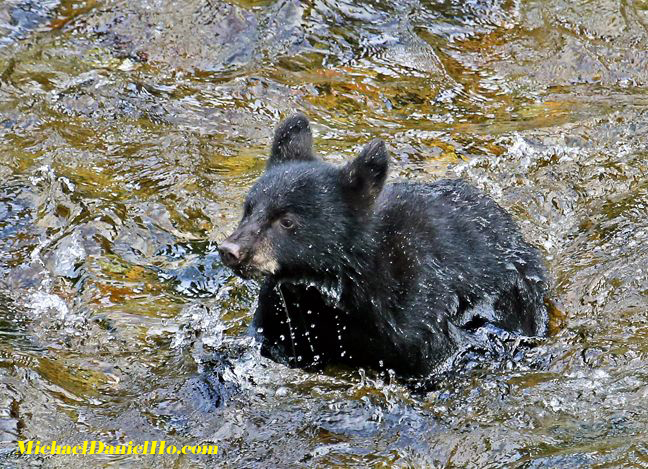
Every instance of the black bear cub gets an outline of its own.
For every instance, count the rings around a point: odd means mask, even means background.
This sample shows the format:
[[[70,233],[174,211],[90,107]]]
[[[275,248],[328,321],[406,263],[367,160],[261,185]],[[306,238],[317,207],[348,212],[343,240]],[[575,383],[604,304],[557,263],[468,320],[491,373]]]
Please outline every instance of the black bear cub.
[[[546,335],[548,318],[544,302],[547,286],[539,252],[524,241],[512,218],[492,200],[462,180],[441,180],[426,184],[403,182],[385,185],[390,160],[384,143],[376,138],[364,147],[355,160],[339,168],[314,157],[309,122],[303,114],[295,114],[281,123],[276,131],[266,170],[248,194],[238,229],[219,246],[222,261],[242,277],[263,277],[253,327],[261,341],[263,355],[292,366],[321,366],[332,363],[394,370],[401,378],[421,378],[432,375],[470,339],[471,331],[487,323],[515,333],[538,336]]]

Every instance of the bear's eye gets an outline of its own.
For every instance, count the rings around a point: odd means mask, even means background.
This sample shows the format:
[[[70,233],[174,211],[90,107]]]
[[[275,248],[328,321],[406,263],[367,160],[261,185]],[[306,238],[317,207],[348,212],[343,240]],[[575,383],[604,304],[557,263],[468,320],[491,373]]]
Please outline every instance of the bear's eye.
[[[293,228],[294,226],[294,221],[287,217],[283,217],[279,219],[279,223],[281,227],[288,230]]]

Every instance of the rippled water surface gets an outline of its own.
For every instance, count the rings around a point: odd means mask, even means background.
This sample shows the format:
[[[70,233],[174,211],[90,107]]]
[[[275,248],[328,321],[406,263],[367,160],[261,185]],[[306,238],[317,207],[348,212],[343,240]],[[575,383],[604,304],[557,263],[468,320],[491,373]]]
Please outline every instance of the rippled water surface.
[[[444,0],[428,1],[152,0],[134,1],[0,0],[0,466],[5,467],[378,467],[648,467],[648,2],[641,0]],[[431,181],[446,175],[465,177],[513,213],[526,235],[546,255],[556,306],[552,337],[522,354],[449,377],[427,394],[414,393],[388,378],[340,368],[318,373],[289,369],[260,357],[254,342],[246,334],[257,287],[234,277],[222,267],[213,247],[236,224],[243,196],[263,168],[274,124],[294,109],[304,110],[313,122],[316,148],[327,161],[339,164],[353,157],[361,144],[377,136],[386,140],[393,155],[392,176]],[[15,456],[18,439],[56,440],[64,445],[93,439],[114,443],[166,440],[168,444],[218,443],[217,456]]]

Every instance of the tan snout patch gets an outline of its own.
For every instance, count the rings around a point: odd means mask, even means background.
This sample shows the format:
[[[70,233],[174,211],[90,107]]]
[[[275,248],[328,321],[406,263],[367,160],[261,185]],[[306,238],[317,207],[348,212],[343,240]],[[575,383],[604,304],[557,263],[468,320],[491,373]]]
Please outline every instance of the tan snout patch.
[[[251,259],[250,266],[256,270],[268,274],[273,274],[277,271],[279,266],[274,252],[271,245],[267,239],[263,239],[257,244],[256,249]]]

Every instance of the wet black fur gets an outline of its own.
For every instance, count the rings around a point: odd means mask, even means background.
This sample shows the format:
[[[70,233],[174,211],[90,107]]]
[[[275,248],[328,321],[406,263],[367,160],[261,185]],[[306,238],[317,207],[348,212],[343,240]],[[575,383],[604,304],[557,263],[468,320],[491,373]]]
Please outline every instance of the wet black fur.
[[[402,377],[423,377],[433,372],[470,338],[471,330],[487,322],[512,332],[528,335],[546,335],[547,315],[544,300],[547,286],[539,252],[525,242],[511,217],[491,199],[462,180],[441,180],[427,184],[401,182],[384,186],[388,168],[388,155],[382,140],[371,141],[355,160],[340,168],[320,161],[312,155],[309,122],[299,113],[279,125],[266,171],[252,188],[246,201],[244,218],[230,239],[240,244],[249,258],[262,236],[271,244],[279,269],[263,280],[252,328],[258,332],[264,355],[293,366],[318,366],[335,363],[395,370]],[[285,230],[278,221],[289,216],[294,226]]]

